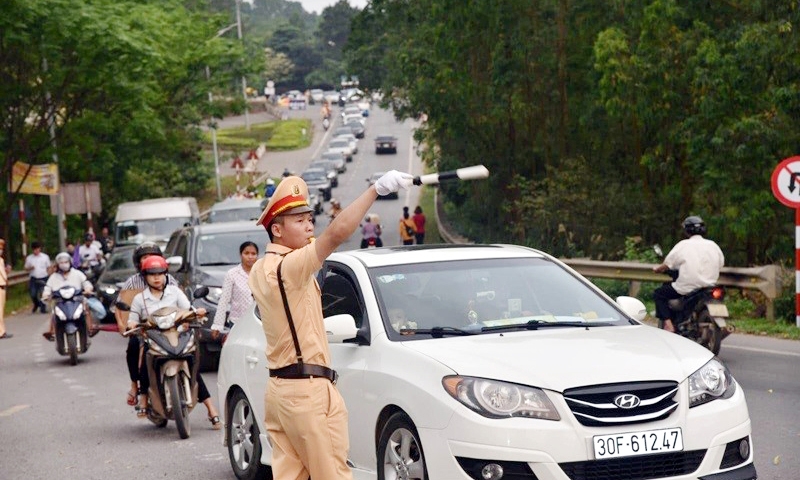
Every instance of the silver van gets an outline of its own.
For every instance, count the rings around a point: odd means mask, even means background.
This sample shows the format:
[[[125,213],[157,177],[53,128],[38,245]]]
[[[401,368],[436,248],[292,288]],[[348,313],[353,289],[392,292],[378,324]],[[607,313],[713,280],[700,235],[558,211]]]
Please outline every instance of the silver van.
[[[163,246],[174,231],[184,226],[199,224],[200,214],[196,199],[192,197],[167,197],[118,204],[114,225],[115,245],[139,244],[146,241],[153,241]]]

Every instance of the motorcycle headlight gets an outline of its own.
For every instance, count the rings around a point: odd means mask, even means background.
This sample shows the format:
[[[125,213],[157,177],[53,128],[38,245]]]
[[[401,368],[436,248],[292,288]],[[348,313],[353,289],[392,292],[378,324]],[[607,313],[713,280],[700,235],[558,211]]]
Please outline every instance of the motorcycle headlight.
[[[726,366],[720,361],[715,358],[688,377],[689,395],[689,404],[690,408],[698,406],[712,401],[718,399],[723,399],[730,398],[734,393],[736,389],[736,383]]]
[[[559,421],[560,417],[553,404],[541,389],[501,381],[470,377],[456,376],[449,376],[444,378],[442,382],[445,389],[452,397],[467,407],[485,417],[494,418],[523,417]]]
[[[116,287],[111,286],[107,286],[103,288],[104,293],[108,295],[109,296],[113,296],[117,294],[117,291]]]
[[[77,290],[73,287],[62,287],[59,291],[59,296],[63,299],[68,300],[72,298],[75,294]]]
[[[157,324],[158,328],[163,330],[171,328],[175,325],[175,321],[177,317],[177,311],[165,316],[154,316],[153,321]]]
[[[218,304],[221,296],[222,291],[222,287],[209,287],[209,292],[207,296],[206,295],[206,300],[214,304]]]

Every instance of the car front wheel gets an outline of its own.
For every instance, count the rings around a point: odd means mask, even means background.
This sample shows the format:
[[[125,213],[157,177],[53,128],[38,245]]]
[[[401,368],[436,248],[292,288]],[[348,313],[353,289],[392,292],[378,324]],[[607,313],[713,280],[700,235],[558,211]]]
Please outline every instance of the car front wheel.
[[[259,430],[251,404],[242,391],[236,391],[228,404],[226,432],[229,458],[235,476],[240,480],[272,479],[271,469],[260,462],[262,447],[260,443]]]
[[[416,429],[408,415],[401,411],[392,415],[384,427],[381,434],[377,452],[378,464],[378,479],[383,480],[427,480],[428,478],[421,442]]]

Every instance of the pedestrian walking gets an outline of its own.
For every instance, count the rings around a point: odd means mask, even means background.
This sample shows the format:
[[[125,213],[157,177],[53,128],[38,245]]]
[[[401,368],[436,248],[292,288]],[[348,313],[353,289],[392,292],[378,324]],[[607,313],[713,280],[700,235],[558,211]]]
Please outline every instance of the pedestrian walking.
[[[261,313],[266,341],[270,380],[267,384],[265,426],[272,444],[272,470],[274,478],[287,479],[313,478],[330,480],[353,479],[347,461],[349,446],[347,411],[343,398],[336,388],[337,373],[330,368],[331,359],[325,331],[319,287],[313,274],[322,267],[323,261],[353,234],[378,195],[385,195],[411,186],[413,176],[393,170],[385,174],[338,214],[314,241],[313,208],[308,205],[308,187],[302,178],[291,176],[282,180],[257,222],[265,227],[271,240],[264,256],[256,262],[251,271],[249,284]]]
[[[399,222],[399,232],[403,245],[413,245],[416,232],[416,227],[414,221],[410,218],[409,211],[409,207],[405,206],[403,208],[403,214]]]
[[[47,313],[46,304],[41,300],[41,296],[50,273],[51,267],[51,261],[49,256],[42,251],[42,246],[40,242],[34,241],[31,245],[32,253],[27,256],[24,265],[25,270],[29,272],[30,276],[29,281],[29,294],[33,304],[32,313],[36,313],[38,309],[42,313]]]
[[[10,273],[11,267],[6,265],[4,260],[5,240],[0,237],[0,339],[7,339],[12,337],[13,335],[6,332],[4,320],[4,311],[6,299],[6,292],[8,285],[8,274]]]
[[[228,270],[224,278],[221,292],[211,328],[212,338],[216,340],[228,322],[233,323],[244,314],[253,301],[253,297],[248,282],[249,275],[252,267],[258,258],[259,251],[257,245],[251,241],[245,241],[239,246],[240,256],[240,264]]]
[[[426,218],[421,207],[418,205],[415,209],[412,218],[416,228],[415,239],[417,244],[423,244],[425,236],[425,228]]]

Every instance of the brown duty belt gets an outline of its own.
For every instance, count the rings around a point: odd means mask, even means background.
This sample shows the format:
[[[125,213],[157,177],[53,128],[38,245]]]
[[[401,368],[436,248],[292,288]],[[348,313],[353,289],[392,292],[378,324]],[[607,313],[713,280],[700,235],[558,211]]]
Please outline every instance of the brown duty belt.
[[[269,369],[269,376],[274,377],[288,379],[300,379],[317,377],[329,379],[335,385],[338,379],[338,375],[336,371],[324,366],[312,364],[302,364],[296,363],[277,369]]]

